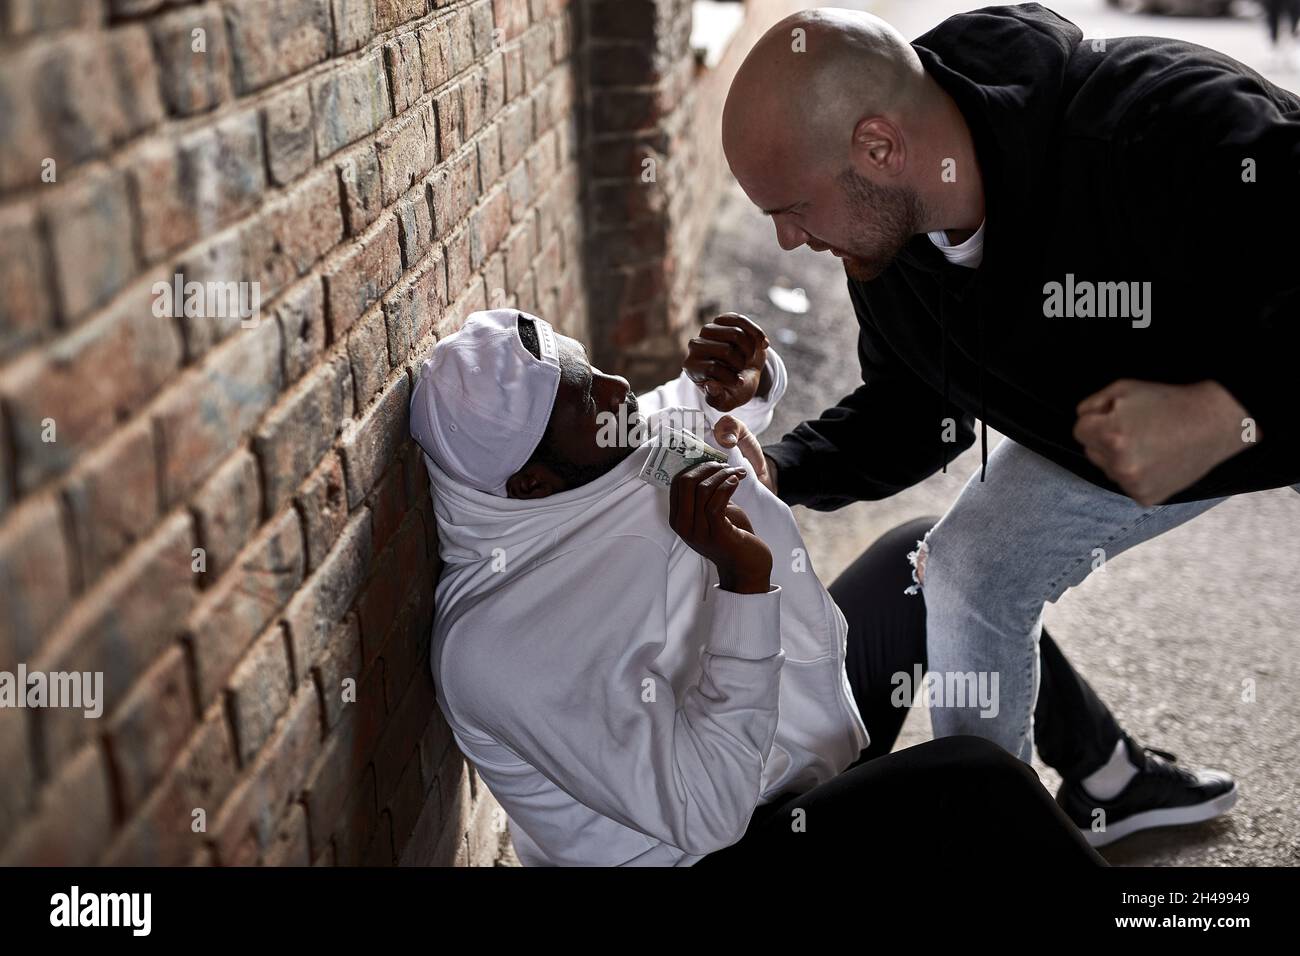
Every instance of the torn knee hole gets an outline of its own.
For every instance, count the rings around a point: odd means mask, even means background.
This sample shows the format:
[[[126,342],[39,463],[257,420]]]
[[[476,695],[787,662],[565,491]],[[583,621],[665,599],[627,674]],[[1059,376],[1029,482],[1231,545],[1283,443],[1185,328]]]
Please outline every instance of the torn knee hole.
[[[908,594],[916,594],[924,584],[926,562],[929,550],[928,539],[931,532],[927,532],[924,538],[917,542],[916,550],[909,552],[907,556],[912,569],[912,579],[914,583],[904,591]]]

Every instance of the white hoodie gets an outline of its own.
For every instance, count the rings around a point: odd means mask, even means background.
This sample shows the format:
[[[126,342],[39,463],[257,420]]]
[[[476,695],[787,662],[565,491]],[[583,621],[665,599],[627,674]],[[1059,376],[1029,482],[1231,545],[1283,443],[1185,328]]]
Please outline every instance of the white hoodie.
[[[637,478],[651,448],[645,443],[610,472],[589,484],[541,499],[521,500],[485,494],[452,481],[426,454],[444,569],[437,588],[431,662],[438,701],[458,744],[509,817],[515,849],[524,865],[689,865],[741,838],[755,808],[784,791],[804,791],[842,772],[869,742],[844,671],[847,624],[814,572],[791,510],[748,474],[732,497],[773,553],[772,592],[744,596],[719,589],[714,565],[689,548],[668,525],[669,494]],[[642,414],[651,423],[674,407],[699,409],[713,422],[722,415],[705,404],[701,390],[685,376],[638,398]],[[784,363],[769,349],[770,396],[732,412],[756,433],[766,427],[786,385]],[[731,464],[746,464],[738,450],[730,449]],[[418,416],[421,391],[417,386],[412,413]]]

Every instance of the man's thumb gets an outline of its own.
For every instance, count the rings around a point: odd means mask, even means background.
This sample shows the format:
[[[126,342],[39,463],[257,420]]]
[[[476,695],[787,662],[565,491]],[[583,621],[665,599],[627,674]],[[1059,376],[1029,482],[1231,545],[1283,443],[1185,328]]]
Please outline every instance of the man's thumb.
[[[718,420],[713,429],[715,439],[722,448],[738,447],[755,475],[765,487],[771,488],[766,458],[758,439],[742,421],[731,415],[724,415]]]

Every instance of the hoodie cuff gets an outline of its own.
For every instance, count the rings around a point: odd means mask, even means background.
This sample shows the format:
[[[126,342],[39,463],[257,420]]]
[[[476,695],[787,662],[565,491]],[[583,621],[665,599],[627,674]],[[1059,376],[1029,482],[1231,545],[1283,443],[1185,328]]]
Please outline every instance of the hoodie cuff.
[[[716,655],[752,659],[763,659],[777,654],[781,649],[780,620],[780,586],[774,586],[767,593],[743,594],[724,590],[715,583],[712,587],[713,625],[706,649]]]

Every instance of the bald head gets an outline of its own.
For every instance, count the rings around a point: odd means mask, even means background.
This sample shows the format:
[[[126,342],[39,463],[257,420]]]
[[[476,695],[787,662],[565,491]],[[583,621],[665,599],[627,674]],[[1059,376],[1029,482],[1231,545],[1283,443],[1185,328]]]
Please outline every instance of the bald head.
[[[899,120],[920,106],[927,91],[927,76],[915,51],[900,33],[883,20],[864,12],[830,8],[804,11],[785,18],[769,29],[751,50],[732,83],[723,113],[723,145],[730,163],[744,165],[747,157],[759,161],[777,154],[794,161],[846,163],[852,131],[857,119],[878,113]]]
[[[982,185],[969,130],[955,102],[926,71],[915,49],[887,22],[864,12],[824,8],[792,14],[769,29],[752,49],[733,80],[723,112],[722,141],[729,167],[750,199],[772,218],[780,245],[789,250],[803,245],[841,257],[850,276],[867,282],[882,272],[913,235],[935,229],[974,230],[983,216]],[[940,178],[945,167],[958,173]]]

